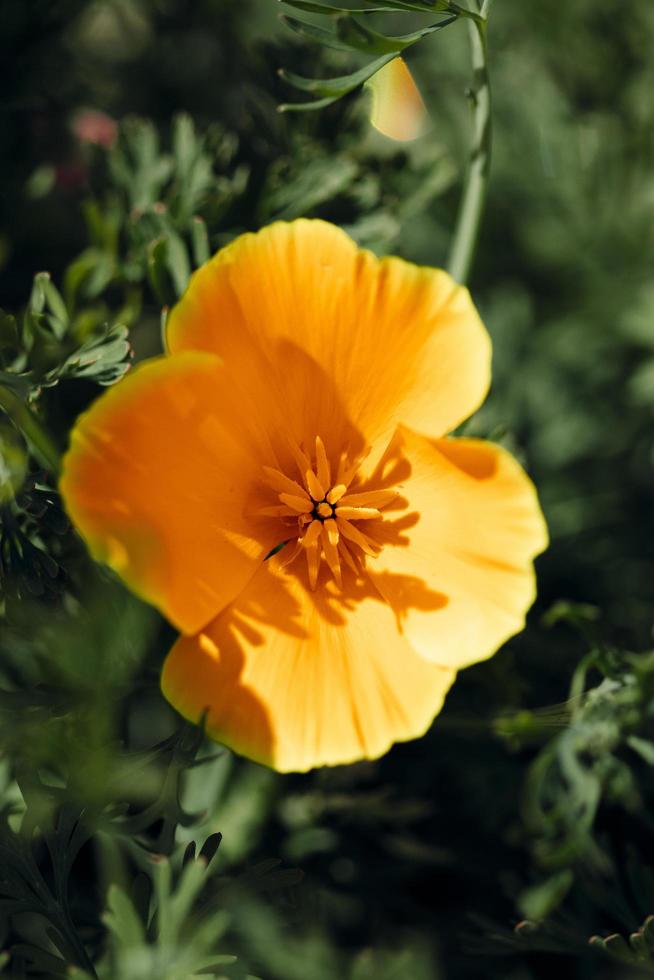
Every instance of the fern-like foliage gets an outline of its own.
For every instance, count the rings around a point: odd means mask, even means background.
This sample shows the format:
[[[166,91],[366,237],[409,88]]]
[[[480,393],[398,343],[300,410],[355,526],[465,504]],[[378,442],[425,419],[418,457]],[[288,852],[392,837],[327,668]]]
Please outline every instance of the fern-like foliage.
[[[357,8],[313,0],[282,0],[286,5],[303,14],[323,16],[327,26],[320,26],[311,21],[294,16],[282,15],[282,21],[295,33],[305,40],[339,51],[349,51],[370,58],[364,66],[348,74],[326,79],[306,78],[281,68],[279,75],[296,89],[316,97],[310,101],[282,104],[279,111],[299,111],[320,109],[329,105],[353,91],[373,77],[377,72],[408,48],[430,35],[445,28],[459,19],[481,20],[480,12],[452,0],[370,0],[367,6]],[[389,13],[439,15],[437,21],[409,33],[397,35],[383,32],[370,26],[370,16]]]

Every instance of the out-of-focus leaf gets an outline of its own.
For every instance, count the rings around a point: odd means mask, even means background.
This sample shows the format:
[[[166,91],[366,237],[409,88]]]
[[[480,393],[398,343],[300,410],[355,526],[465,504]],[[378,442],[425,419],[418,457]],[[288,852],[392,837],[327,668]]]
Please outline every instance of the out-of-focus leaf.
[[[27,471],[27,456],[24,445],[20,439],[15,429],[7,423],[2,421],[0,416],[0,506],[15,498],[16,494],[23,484]]]
[[[375,0],[371,6],[360,8],[345,7],[311,0],[281,0],[284,4],[310,13],[330,15],[337,13],[357,15],[393,11],[404,11],[408,10],[421,13],[446,11],[450,7],[441,3],[431,4],[424,4],[417,0],[413,2],[409,0]]]
[[[321,159],[310,161],[293,182],[280,182],[279,186],[272,192],[266,202],[270,215],[283,220],[287,220],[310,213],[320,204],[335,198],[337,194],[346,189],[356,176],[359,169],[356,163],[350,157],[344,156],[343,158]]]
[[[544,881],[522,892],[519,901],[519,907],[522,914],[528,919],[537,921],[545,918],[560,905],[573,884],[574,878],[573,872],[569,869],[564,869],[548,878]]]
[[[210,248],[206,222],[197,215],[193,217],[191,229],[193,252],[193,259],[196,267],[203,265],[210,257]]]
[[[105,326],[99,334],[90,338],[69,356],[58,371],[58,378],[88,378],[103,386],[114,384],[123,376],[130,366],[131,348],[128,338],[128,329],[119,323],[111,326]]]
[[[334,102],[361,85],[385,65],[389,63],[396,56],[393,52],[377,59],[360,69],[348,75],[325,80],[308,79],[282,69],[280,73],[281,77],[295,87],[304,91],[313,93],[320,97],[317,101],[310,103],[297,103],[280,105],[280,111],[298,111],[326,106]]]
[[[425,37],[446,27],[454,21],[457,17],[449,17],[437,23],[405,35],[395,36],[382,34],[373,30],[351,17],[343,16],[336,21],[336,28],[338,37],[348,48],[370,54],[400,53]]]

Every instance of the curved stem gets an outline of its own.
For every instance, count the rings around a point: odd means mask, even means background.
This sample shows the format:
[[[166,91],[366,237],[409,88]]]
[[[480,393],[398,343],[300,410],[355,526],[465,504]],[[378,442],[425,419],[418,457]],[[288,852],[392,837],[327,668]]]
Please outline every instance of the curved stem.
[[[480,14],[483,19],[468,22],[472,57],[473,81],[471,96],[473,107],[473,129],[472,146],[465,184],[460,204],[447,270],[458,282],[465,283],[473,260],[487,188],[490,165],[492,137],[491,120],[491,94],[487,63],[486,20],[490,0],[484,0]]]
[[[59,474],[60,464],[60,454],[55,444],[34,413],[10,388],[0,385],[0,408],[6,413],[21,432],[29,444],[35,457],[50,472],[55,475]]]

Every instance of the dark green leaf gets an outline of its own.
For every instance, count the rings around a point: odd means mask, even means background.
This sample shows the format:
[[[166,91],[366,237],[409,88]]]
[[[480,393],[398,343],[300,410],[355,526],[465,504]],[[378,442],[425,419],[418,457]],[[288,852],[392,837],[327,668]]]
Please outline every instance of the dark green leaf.
[[[362,68],[350,74],[323,80],[306,78],[284,70],[280,70],[280,76],[290,84],[299,89],[316,95],[324,99],[337,99],[347,94],[366,81],[387,64],[395,58],[397,54],[391,53],[379,58],[371,62]]]

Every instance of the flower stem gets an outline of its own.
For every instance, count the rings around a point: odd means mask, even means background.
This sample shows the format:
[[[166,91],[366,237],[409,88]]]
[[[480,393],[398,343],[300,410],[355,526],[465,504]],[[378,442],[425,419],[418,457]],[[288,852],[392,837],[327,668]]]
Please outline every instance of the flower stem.
[[[475,251],[487,188],[490,165],[492,138],[491,115],[491,97],[487,58],[486,28],[488,8],[491,0],[484,0],[480,13],[480,20],[468,20],[473,70],[473,83],[471,91],[473,110],[473,136],[469,163],[448,263],[448,270],[455,280],[464,284],[468,277]]]
[[[29,444],[36,459],[54,475],[58,474],[60,467],[60,454],[50,435],[46,431],[37,417],[31,410],[10,388],[0,385],[0,408],[6,413],[23,435]]]

